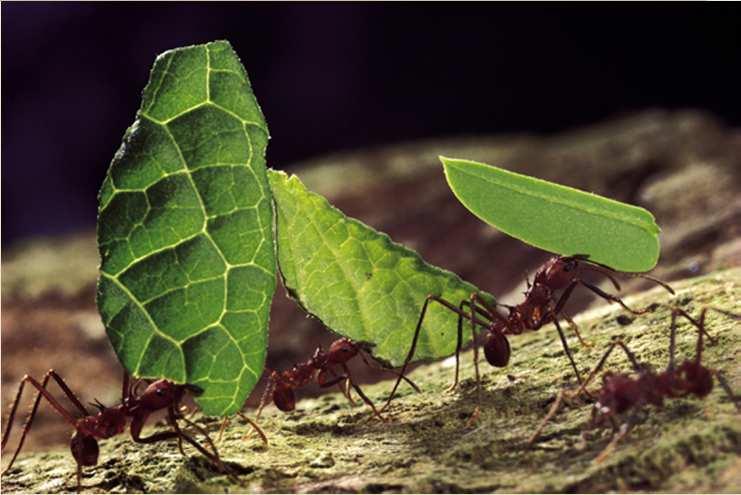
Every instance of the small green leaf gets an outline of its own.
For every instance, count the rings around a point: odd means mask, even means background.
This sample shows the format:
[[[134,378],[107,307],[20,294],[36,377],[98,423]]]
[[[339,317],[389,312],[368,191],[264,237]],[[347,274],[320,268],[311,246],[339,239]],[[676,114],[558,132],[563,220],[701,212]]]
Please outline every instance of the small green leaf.
[[[162,378],[199,385],[205,392],[196,400],[207,415],[225,415],[238,411],[264,370],[269,310],[275,286],[275,269],[272,207],[264,160],[268,136],[267,127],[242,64],[228,42],[222,41],[167,51],[157,58],[143,94],[142,105],[113,160],[99,196],[98,243],[102,260],[97,302],[109,337],[122,364],[135,377]]]
[[[373,344],[372,355],[392,366],[401,366],[408,352],[422,306],[428,294],[439,295],[455,304],[466,299],[478,289],[452,273],[427,264],[418,254],[392,241],[386,234],[380,233],[357,220],[347,217],[320,195],[308,191],[297,177],[270,170],[268,174],[277,208],[277,235],[279,263],[286,287],[307,311],[320,319],[330,329],[355,341]],[[436,358],[450,355],[455,351],[457,315],[433,302],[428,311],[415,355],[415,359]],[[468,341],[471,335],[468,330],[463,334]]]
[[[473,161],[440,157],[449,186],[462,204],[483,221],[512,236],[538,248],[563,255],[588,254],[591,260],[624,272],[646,272],[656,265],[659,255],[659,229],[652,214],[645,209],[572,188]]]

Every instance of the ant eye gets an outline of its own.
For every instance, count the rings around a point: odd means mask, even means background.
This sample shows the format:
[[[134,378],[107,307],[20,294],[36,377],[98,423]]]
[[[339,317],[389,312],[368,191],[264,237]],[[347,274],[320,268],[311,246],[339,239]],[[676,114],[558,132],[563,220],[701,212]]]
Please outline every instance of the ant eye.
[[[164,394],[164,390],[162,389],[156,389],[156,394],[159,396],[163,396]]]

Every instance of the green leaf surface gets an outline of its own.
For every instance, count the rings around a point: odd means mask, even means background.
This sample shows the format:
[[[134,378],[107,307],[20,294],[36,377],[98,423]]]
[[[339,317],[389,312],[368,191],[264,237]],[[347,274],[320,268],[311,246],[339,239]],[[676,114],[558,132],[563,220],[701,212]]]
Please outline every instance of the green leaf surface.
[[[560,255],[588,254],[592,260],[624,272],[646,272],[656,265],[659,255],[659,229],[652,214],[645,209],[572,188],[473,161],[440,157],[449,186],[464,206],[486,223],[528,244]]]
[[[408,352],[422,306],[428,294],[439,295],[457,305],[478,289],[452,273],[428,264],[415,252],[393,242],[386,234],[380,233],[359,221],[346,216],[320,195],[310,192],[297,177],[270,170],[268,175],[277,209],[277,235],[279,263],[285,286],[304,309],[318,318],[330,329],[357,342],[371,343],[374,357],[391,366],[401,366]],[[457,315],[433,302],[429,307],[414,360],[448,356],[455,352]],[[464,336],[470,340],[470,330]]]
[[[265,165],[268,130],[244,68],[228,42],[222,41],[165,51],[156,59],[134,124],[128,129],[107,173],[99,197],[98,240],[101,263],[97,302],[107,333],[122,364],[134,377],[159,378],[198,385],[205,391],[196,401],[207,415],[226,415],[239,410],[262,373],[266,352],[269,310],[275,286],[273,212]]]

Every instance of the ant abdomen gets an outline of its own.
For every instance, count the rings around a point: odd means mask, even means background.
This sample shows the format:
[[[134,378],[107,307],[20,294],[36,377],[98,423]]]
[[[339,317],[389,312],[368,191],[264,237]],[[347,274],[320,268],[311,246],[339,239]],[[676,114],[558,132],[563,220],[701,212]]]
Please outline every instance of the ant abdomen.
[[[500,332],[488,332],[486,335],[484,345],[484,353],[488,362],[493,366],[498,367],[506,367],[510,358],[510,346],[506,337]]]
[[[294,410],[296,401],[294,392],[293,392],[292,388],[279,384],[278,383],[273,393],[273,400],[277,408],[284,412],[289,412]]]
[[[98,464],[99,448],[97,440],[93,437],[82,433],[76,430],[71,439],[70,446],[71,452],[77,463],[82,466],[94,466]]]

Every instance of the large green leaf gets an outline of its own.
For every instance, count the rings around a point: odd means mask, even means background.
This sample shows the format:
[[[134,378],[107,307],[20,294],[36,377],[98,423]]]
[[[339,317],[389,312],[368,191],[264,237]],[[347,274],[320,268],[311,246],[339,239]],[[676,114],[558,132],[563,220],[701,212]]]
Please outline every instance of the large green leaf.
[[[563,255],[588,254],[592,260],[625,272],[646,272],[656,265],[659,255],[659,229],[652,214],[645,209],[575,189],[473,161],[440,157],[449,186],[462,204],[483,221],[514,237],[539,248]]]
[[[97,302],[110,340],[124,367],[136,377],[162,378],[199,385],[205,392],[196,400],[207,415],[226,415],[240,409],[262,372],[265,360],[269,311],[275,284],[272,204],[264,160],[268,136],[267,127],[242,64],[228,42],[222,41],[167,51],[156,59],[135,122],[127,131],[105,179],[99,196],[98,242],[102,260]]]
[[[346,216],[320,195],[308,191],[298,178],[270,170],[269,178],[277,208],[277,231],[279,263],[286,287],[303,307],[331,329],[358,342],[371,343],[373,356],[392,366],[399,366],[407,355],[422,306],[428,294],[441,296],[457,305],[478,289],[454,274],[425,263],[418,254],[394,242],[387,236],[356,220]],[[455,351],[457,316],[434,302],[428,311],[414,359],[437,358],[449,355]],[[470,339],[470,331],[465,331],[466,340]]]

